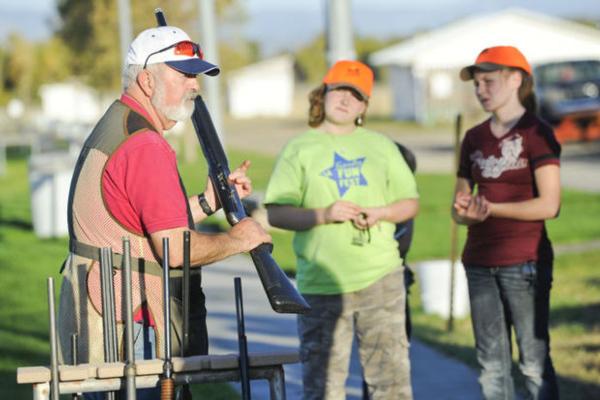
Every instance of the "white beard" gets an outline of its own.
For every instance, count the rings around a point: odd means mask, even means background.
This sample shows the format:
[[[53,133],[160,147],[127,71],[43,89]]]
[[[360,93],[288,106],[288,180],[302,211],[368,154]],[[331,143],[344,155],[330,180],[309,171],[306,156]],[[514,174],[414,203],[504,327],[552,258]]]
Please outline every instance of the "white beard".
[[[184,121],[189,119],[193,113],[194,107],[193,99],[197,96],[195,91],[191,91],[183,97],[180,104],[169,106],[165,105],[165,94],[164,84],[159,80],[157,80],[157,84],[154,92],[150,100],[154,107],[167,118],[174,121]]]

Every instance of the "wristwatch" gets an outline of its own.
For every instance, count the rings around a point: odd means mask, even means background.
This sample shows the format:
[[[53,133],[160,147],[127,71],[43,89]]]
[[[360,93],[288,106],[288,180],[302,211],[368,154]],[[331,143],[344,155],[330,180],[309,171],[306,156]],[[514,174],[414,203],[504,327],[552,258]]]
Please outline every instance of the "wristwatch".
[[[211,208],[203,192],[197,196],[199,204],[202,209],[203,212],[208,216],[212,215],[215,212]]]

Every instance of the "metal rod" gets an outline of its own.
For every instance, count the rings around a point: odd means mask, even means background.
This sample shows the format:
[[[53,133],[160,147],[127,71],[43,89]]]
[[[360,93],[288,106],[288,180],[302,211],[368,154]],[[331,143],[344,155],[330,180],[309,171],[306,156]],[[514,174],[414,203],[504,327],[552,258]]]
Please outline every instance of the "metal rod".
[[[185,357],[188,353],[189,343],[189,334],[190,282],[190,230],[183,231],[183,273],[182,286],[183,308],[183,317],[182,336],[180,353],[181,357]],[[178,400],[192,400],[192,395],[189,384],[186,383],[177,387],[176,398]]]
[[[189,331],[190,285],[190,231],[186,230],[183,234],[183,286],[182,290],[183,302],[183,324],[181,356],[185,357],[187,354],[189,343]]]
[[[71,336],[71,361],[73,366],[77,366],[78,362],[78,334],[74,332]],[[73,393],[72,396],[72,400],[79,400],[81,397],[81,393]]]
[[[102,321],[104,352],[104,358],[105,362],[110,362],[110,331],[108,317],[108,293],[106,273],[107,258],[106,249],[102,248],[100,252],[100,277],[101,291],[102,313]]]
[[[123,247],[123,290],[125,313],[125,332],[126,354],[125,365],[126,387],[127,400],[136,400],[136,387],[135,380],[136,370],[134,346],[133,331],[133,317],[132,294],[131,256],[129,238],[125,237],[122,239]]]
[[[110,249],[106,248],[102,248],[100,254],[100,276],[101,284],[102,306],[103,335],[104,343],[104,354],[105,362],[113,362],[113,354],[112,331],[110,314],[111,306],[110,304],[111,300],[110,290],[109,286],[112,286],[112,272],[110,266]],[[115,394],[113,391],[106,394],[106,400],[115,400]]]
[[[107,274],[109,285],[108,284],[109,296],[109,310],[110,332],[111,358],[111,362],[119,361],[118,354],[118,341],[116,323],[116,305],[114,289],[113,260],[113,253],[111,248],[107,248],[108,263]]]
[[[59,388],[58,363],[58,348],[57,329],[55,312],[54,289],[54,282],[52,277],[49,277],[47,281],[49,315],[49,329],[51,353],[51,396],[52,400],[59,400],[60,393]]]
[[[235,277],[234,280],[237,323],[239,353],[239,358],[240,378],[242,390],[242,400],[251,400],[250,386],[248,354],[247,343],[245,332],[243,304],[241,281],[241,277]]]
[[[451,220],[450,245],[450,257],[449,308],[449,314],[447,324],[447,331],[450,332],[454,330],[454,303],[455,281],[455,276],[456,262],[458,250],[458,224],[453,220]],[[462,124],[462,114],[456,115],[454,138],[454,171],[457,171],[459,162],[461,128]]]
[[[170,320],[170,299],[169,276],[169,238],[165,237],[162,241],[163,247],[163,261],[162,265],[163,271],[163,294],[164,326],[164,354],[163,377],[161,381],[161,400],[168,400],[173,398],[174,388],[173,376],[171,357],[171,343]]]

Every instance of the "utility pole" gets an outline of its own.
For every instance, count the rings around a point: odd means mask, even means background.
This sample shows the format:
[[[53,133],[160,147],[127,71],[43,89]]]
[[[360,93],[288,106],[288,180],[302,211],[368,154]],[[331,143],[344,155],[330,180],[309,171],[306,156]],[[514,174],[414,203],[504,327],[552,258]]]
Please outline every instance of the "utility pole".
[[[131,21],[131,17],[129,0],[118,0],[119,29],[120,38],[121,58],[121,62],[122,70],[125,66],[128,49],[133,37]]]
[[[215,0],[198,0],[199,18],[200,30],[202,39],[201,43],[204,54],[207,61],[219,65],[218,48],[218,43],[215,24],[217,17],[215,10]],[[207,107],[210,112],[214,126],[224,147],[225,147],[225,136],[222,121],[221,93],[220,86],[220,76],[203,76],[203,83]]]
[[[353,33],[351,13],[351,9],[349,0],[325,0],[326,4],[326,40],[327,62],[329,66],[333,65],[336,61],[344,59],[355,59],[356,55],[354,47]]]

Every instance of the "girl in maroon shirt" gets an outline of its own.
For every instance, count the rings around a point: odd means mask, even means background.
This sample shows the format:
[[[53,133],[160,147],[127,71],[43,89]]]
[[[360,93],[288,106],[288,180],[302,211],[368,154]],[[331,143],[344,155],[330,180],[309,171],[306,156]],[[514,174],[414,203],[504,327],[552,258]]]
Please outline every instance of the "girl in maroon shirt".
[[[481,369],[480,382],[485,399],[513,399],[514,387],[511,375],[511,327],[515,331],[519,352],[519,366],[525,378],[529,399],[557,399],[558,395],[555,373],[550,356],[548,327],[549,295],[552,278],[552,249],[545,230],[544,220],[557,217],[560,204],[559,146],[551,128],[536,116],[531,67],[519,50],[510,46],[499,46],[483,49],[474,64],[461,69],[461,80],[473,80],[476,96],[482,107],[491,117],[468,131],[463,141],[452,215],[456,222],[468,226],[468,236],[463,255],[463,263],[466,267],[477,356]]]

